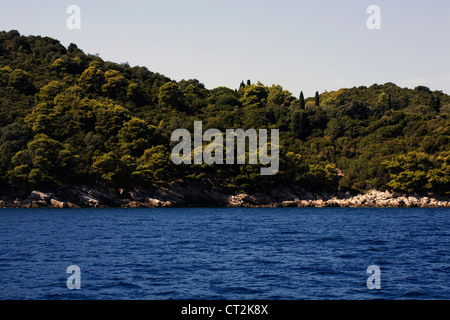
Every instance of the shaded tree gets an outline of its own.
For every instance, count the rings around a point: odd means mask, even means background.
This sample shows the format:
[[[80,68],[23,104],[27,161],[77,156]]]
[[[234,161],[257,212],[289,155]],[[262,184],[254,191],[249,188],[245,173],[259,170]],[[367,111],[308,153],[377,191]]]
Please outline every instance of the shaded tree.
[[[303,91],[301,91],[299,99],[299,103],[300,109],[303,109],[304,111],[305,107],[305,100],[304,96]]]
[[[318,92],[316,92],[315,97],[315,106],[320,106],[320,97]]]
[[[103,84],[105,80],[104,79],[104,73],[101,68],[101,63],[98,61],[92,61],[89,66],[81,75],[79,79],[79,84],[82,88],[88,92],[100,92]]]
[[[257,84],[259,85],[247,85],[244,90],[243,95],[240,100],[242,104],[242,105],[250,107],[260,107],[264,106],[267,102],[268,94],[269,93],[267,88],[261,84]]]
[[[159,94],[158,98],[160,106],[167,108],[172,108],[176,109],[180,111],[187,111],[184,105],[183,100],[183,94],[176,83],[172,82],[168,82],[161,86],[159,90]]]
[[[435,111],[438,113],[440,112],[441,107],[441,103],[440,96],[437,94],[433,94],[430,99],[431,99],[430,105],[433,109]]]

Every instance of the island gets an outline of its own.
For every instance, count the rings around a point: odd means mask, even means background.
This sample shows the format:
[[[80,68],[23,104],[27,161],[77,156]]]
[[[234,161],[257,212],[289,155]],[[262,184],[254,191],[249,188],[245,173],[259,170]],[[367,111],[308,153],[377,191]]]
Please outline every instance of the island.
[[[0,32],[0,207],[54,208],[105,207],[131,208],[150,207],[380,207],[450,207],[450,96],[442,91],[434,90],[422,85],[415,88],[402,88],[393,83],[376,84],[323,92],[305,98],[301,87],[296,94],[287,91],[280,85],[238,80],[236,88],[220,87],[209,89],[197,79],[176,81],[142,66],[105,61],[97,55],[85,54],[75,43],[65,47],[56,39],[40,36],[24,36],[15,30]],[[248,161],[243,163],[173,163],[171,153],[177,142],[170,139],[175,131],[195,132],[194,123],[202,122],[202,129],[225,133],[229,130],[265,130],[279,133],[278,157],[279,167],[275,175],[260,175],[265,163]],[[245,157],[252,157],[247,150]]]

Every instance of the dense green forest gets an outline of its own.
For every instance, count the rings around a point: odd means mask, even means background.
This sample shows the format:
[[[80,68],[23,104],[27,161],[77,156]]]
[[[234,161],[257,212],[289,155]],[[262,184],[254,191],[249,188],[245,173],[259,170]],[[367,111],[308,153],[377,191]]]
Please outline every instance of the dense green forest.
[[[237,89],[222,87],[209,90],[198,80],[175,81],[142,67],[104,61],[98,56],[86,54],[73,43],[67,49],[55,39],[37,36],[21,36],[18,31],[0,32],[0,180],[2,192],[14,190],[29,191],[35,188],[53,189],[65,185],[87,185],[111,188],[129,188],[173,181],[203,180],[231,191],[254,192],[264,188],[298,185],[310,191],[340,191],[362,192],[373,189],[428,194],[450,195],[450,95],[421,86],[413,89],[399,87],[393,83],[357,87],[330,92],[317,93],[315,97],[305,98],[300,87],[295,95],[279,86],[238,80]],[[223,132],[227,129],[280,129],[280,170],[277,176],[260,176],[259,165],[173,165],[169,157],[173,144],[169,139],[174,129],[185,128],[192,132],[194,121],[203,121],[203,129],[216,128]]]

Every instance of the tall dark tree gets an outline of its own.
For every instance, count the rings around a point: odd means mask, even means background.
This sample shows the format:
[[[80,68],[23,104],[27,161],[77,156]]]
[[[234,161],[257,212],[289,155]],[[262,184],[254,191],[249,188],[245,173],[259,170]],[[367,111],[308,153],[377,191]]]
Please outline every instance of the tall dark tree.
[[[298,110],[293,113],[291,121],[290,126],[291,131],[295,138],[298,139],[302,140],[306,139],[310,131],[310,124],[311,124],[307,116],[307,115],[306,111],[298,111]]]
[[[431,106],[435,111],[439,113],[441,108],[441,101],[439,95],[432,95],[431,100],[430,106],[431,104]]]
[[[315,104],[316,106],[320,106],[320,97],[318,92],[316,92],[315,97]]]
[[[299,102],[300,107],[301,109],[305,109],[305,101],[303,91],[302,91],[300,95]]]
[[[247,86],[251,86],[251,81],[249,80],[247,80]]]
[[[240,85],[239,89],[241,89],[245,87],[245,84],[243,80]]]

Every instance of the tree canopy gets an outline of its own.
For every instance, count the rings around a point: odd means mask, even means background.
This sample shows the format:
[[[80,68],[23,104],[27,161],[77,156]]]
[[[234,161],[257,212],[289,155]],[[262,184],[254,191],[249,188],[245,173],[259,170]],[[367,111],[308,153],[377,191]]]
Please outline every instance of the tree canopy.
[[[86,54],[72,43],[67,49],[53,38],[34,36],[22,36],[16,31],[0,32],[0,181],[2,190],[41,188],[56,188],[64,184],[87,184],[126,188],[176,180],[207,180],[221,187],[236,191],[258,190],[294,185],[313,191],[349,191],[362,192],[371,189],[440,194],[450,194],[450,96],[421,85],[413,89],[402,88],[392,83],[342,89],[305,98],[303,91],[294,95],[279,85],[238,81],[236,89],[222,87],[208,89],[196,79],[176,81],[142,67],[103,61],[100,57]],[[280,171],[276,177],[260,177],[258,165],[193,165],[175,166],[170,162],[171,134],[175,129],[184,128],[192,131],[194,121],[203,121],[203,129],[280,129]]]

